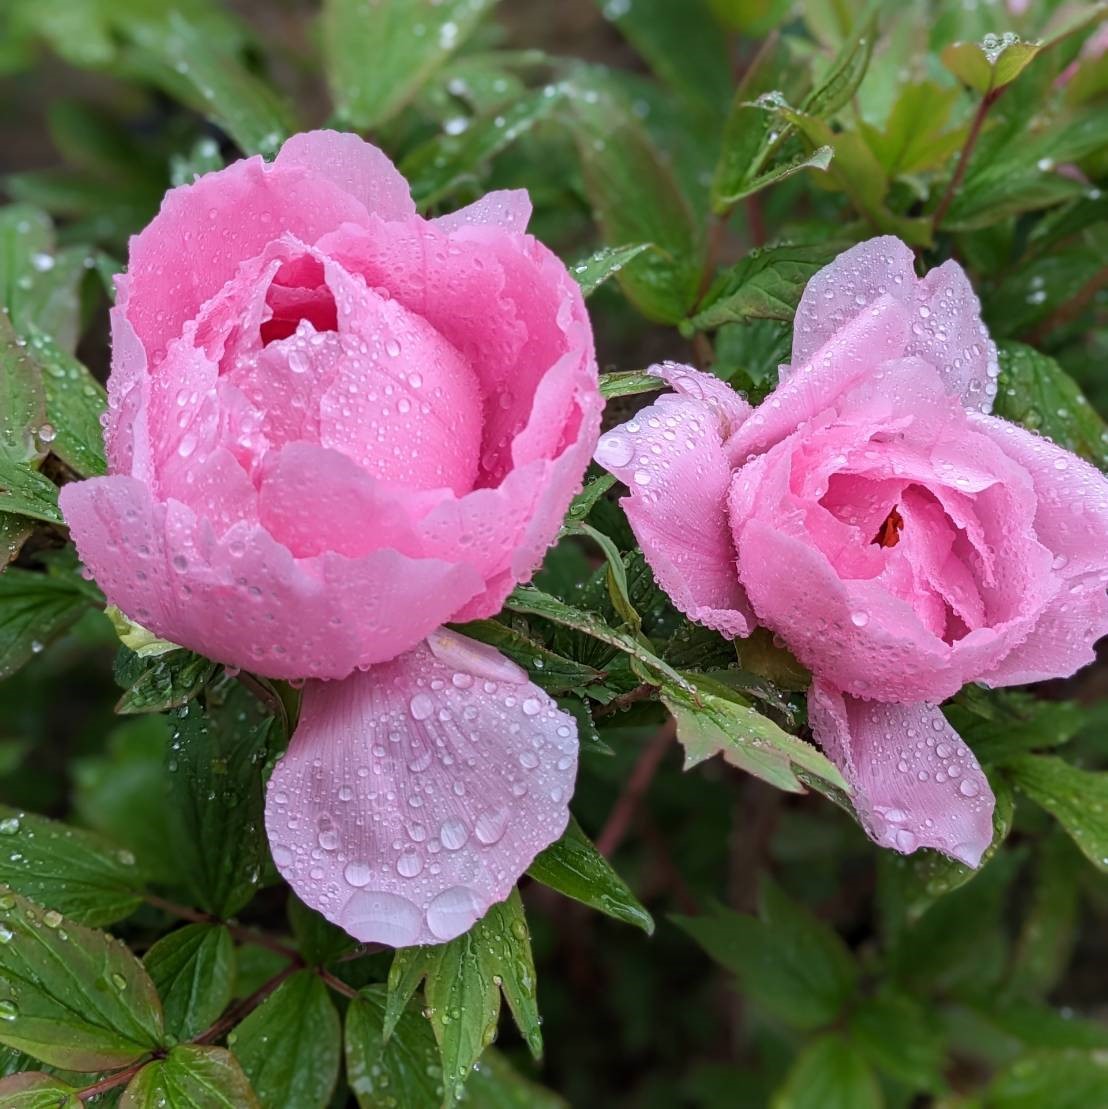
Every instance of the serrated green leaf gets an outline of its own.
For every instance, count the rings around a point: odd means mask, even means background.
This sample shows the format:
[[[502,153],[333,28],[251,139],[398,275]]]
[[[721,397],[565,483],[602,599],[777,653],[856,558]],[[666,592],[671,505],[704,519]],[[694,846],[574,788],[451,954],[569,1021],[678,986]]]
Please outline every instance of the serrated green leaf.
[[[1022,343],[1006,340],[998,343],[999,374],[994,409],[995,414],[1048,437],[1059,445],[1079,455],[1104,470],[1108,470],[1108,426],[1086,398],[1079,387],[1052,358]]]
[[[362,0],[326,0],[323,11],[323,33],[328,75],[339,116],[360,130],[378,127],[409,103],[443,62],[469,37],[485,14],[493,8],[496,0],[380,0],[368,7]]]
[[[124,1066],[163,1044],[162,1013],[156,990],[141,964],[118,939],[68,920],[53,910],[45,910],[13,892],[0,894],[0,1041],[53,1066],[85,1072]]]
[[[1080,769],[1055,756],[1023,755],[1006,762],[1006,769],[1019,790],[1051,814],[1071,837],[1076,845],[1098,870],[1108,873],[1108,773]]]
[[[192,923],[176,929],[156,941],[145,954],[143,963],[162,1001],[166,1031],[179,1041],[191,1040],[214,1022],[231,1001],[235,961],[233,940],[225,925],[213,923]]]
[[[386,1037],[392,1034],[420,982],[426,979],[424,994],[441,1056],[445,1085],[445,1104],[453,1104],[457,1089],[496,1034],[502,992],[525,1041],[536,1058],[542,1054],[542,1040],[536,998],[536,981],[530,938],[518,890],[513,890],[507,900],[493,905],[471,930],[446,944],[397,950],[390,970],[384,1027]]]
[[[726,761],[780,788],[793,792],[804,792],[791,767],[802,768],[839,790],[850,792],[841,774],[827,758],[813,746],[786,732],[768,718],[753,709],[741,694],[720,682],[701,675],[685,674],[695,693],[663,686],[662,699],[676,720],[678,738],[685,749],[685,769],[721,753]]]
[[[329,1102],[337,1080],[342,1046],[341,1022],[326,985],[311,970],[302,970],[291,976],[255,1010],[244,1019],[228,1037],[228,1043],[249,1079],[263,1109],[286,1109],[291,1105],[307,1109],[323,1109]]]
[[[652,936],[654,929],[653,918],[634,896],[629,888],[582,830],[572,816],[566,831],[561,838],[538,855],[527,870],[529,876],[564,895],[600,911],[613,918],[635,926]]]
[[[460,134],[443,133],[414,149],[401,161],[400,170],[410,183],[413,197],[422,208],[433,205],[467,181],[475,178],[477,172],[493,158],[551,113],[560,95],[556,86],[548,86],[542,90],[522,96],[514,103],[489,115],[474,118]]]
[[[93,925],[104,925],[126,917],[140,904],[142,897],[142,877],[130,852],[116,848],[98,836],[37,815],[0,805],[0,885],[5,886],[77,922]]]
[[[718,906],[697,917],[674,917],[675,922],[701,945],[711,957],[738,976],[746,993],[761,1006],[793,1027],[815,1029],[833,1021],[854,994],[857,974],[851,954],[836,933],[767,883],[761,919],[739,914]]]
[[[165,1058],[147,1063],[131,1081],[119,1102],[119,1109],[150,1109],[156,1105],[159,1109],[258,1109],[259,1102],[235,1057],[226,1049],[210,1046],[180,1045],[172,1049]]]
[[[811,277],[846,248],[844,242],[830,241],[816,244],[784,244],[756,249],[717,276],[689,323],[692,329],[703,330],[754,319],[773,319],[788,322],[792,320],[804,289]]]
[[[77,1096],[77,1090],[56,1078],[41,1072],[24,1072],[0,1079],[0,1109],[82,1109],[83,1103]]]
[[[0,459],[0,511],[60,525],[63,521],[57,503],[58,490],[54,483],[29,466]]]
[[[652,243],[638,243],[622,246],[602,248],[594,253],[569,267],[570,272],[580,287],[583,295],[586,299],[602,284],[645,251],[652,249]]]
[[[771,1109],[881,1109],[884,1102],[880,1086],[864,1058],[849,1040],[837,1033],[816,1039],[804,1049],[793,1064],[782,1086],[773,1097]]]
[[[1108,1104],[1108,1056],[1102,1051],[1033,1052],[1015,1060],[993,1079],[981,1100],[985,1109],[1042,1109],[1048,1105],[1051,1109],[1089,1109],[1093,1106]]]
[[[863,1000],[851,1014],[849,1022],[849,1037],[875,1068],[915,1090],[935,1090],[941,1080],[944,1057],[943,1039],[932,1015],[909,995],[889,990]]]
[[[264,834],[264,805],[261,770],[269,754],[269,738],[272,722],[257,701],[239,684],[229,679],[220,687],[211,687],[203,705],[196,700],[180,708],[168,754],[170,841],[178,857],[181,876],[204,908],[220,917],[233,914],[247,902],[258,885],[267,852]]]
[[[564,114],[575,140],[590,202],[605,242],[610,248],[648,242],[656,246],[626,265],[616,275],[626,295],[647,318],[665,323],[675,323],[685,316],[695,298],[699,281],[703,242],[691,208],[656,146],[617,88],[600,69],[582,69],[562,85],[566,110]]]
[[[115,711],[122,715],[158,712],[181,706],[198,696],[215,674],[217,663],[189,651],[180,649],[156,655],[134,683],[124,692],[117,703]]]
[[[80,580],[66,576],[42,573],[10,567],[0,574],[0,678],[8,677],[62,634],[88,609],[92,599]]]

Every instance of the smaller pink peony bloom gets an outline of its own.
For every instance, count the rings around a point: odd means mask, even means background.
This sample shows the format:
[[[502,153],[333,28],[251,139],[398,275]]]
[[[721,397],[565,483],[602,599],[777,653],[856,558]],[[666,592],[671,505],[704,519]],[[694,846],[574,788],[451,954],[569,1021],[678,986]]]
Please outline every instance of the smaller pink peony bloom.
[[[402,945],[439,942],[458,934],[509,892],[534,855],[564,831],[576,767],[576,729],[510,661],[439,626],[493,615],[515,583],[530,577],[554,538],[595,446],[602,404],[589,322],[579,290],[558,258],[525,232],[531,206],[524,191],[493,193],[460,212],[429,221],[417,215],[407,184],[384,154],[354,135],[320,131],[293,136],[270,165],[251,157],[169,193],[154,221],[130,243],[129,273],[118,278],[106,438],[110,475],[63,488],[60,501],[81,556],[112,603],[155,633],[216,660],[274,678],[310,679],[304,690],[301,724],[269,784],[266,820],[275,862],[301,898],[362,940]]]
[[[655,368],[675,389],[600,439],[595,459],[631,488],[623,506],[661,585],[686,615],[731,637],[765,626],[779,636],[814,675],[808,710],[815,737],[850,782],[860,819],[876,842],[906,853],[928,845],[975,866],[992,838],[993,795],[979,765],[936,706],[970,681],[999,687],[1070,675],[1093,658],[1093,643],[1108,630],[1108,481],[1093,467],[1053,443],[988,414],[996,390],[997,358],[966,276],[952,261],[917,279],[910,248],[884,236],[849,249],[810,281],[796,313],[792,365],[782,367],[779,386],[756,410],[712,376],[675,364]]]

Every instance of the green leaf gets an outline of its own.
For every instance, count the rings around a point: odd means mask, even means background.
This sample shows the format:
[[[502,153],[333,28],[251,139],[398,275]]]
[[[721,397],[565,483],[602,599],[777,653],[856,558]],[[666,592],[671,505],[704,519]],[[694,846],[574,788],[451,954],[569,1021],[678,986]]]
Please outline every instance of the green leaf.
[[[882,129],[862,123],[862,132],[885,172],[891,177],[916,173],[940,167],[959,149],[965,140],[966,127],[945,130],[952,111],[960,96],[956,87],[943,87],[930,81],[904,85]]]
[[[183,705],[197,697],[216,673],[217,663],[189,651],[178,649],[154,657],[152,662],[123,694],[117,703],[115,711],[122,715],[160,712]]]
[[[83,1103],[77,1096],[77,1090],[56,1078],[41,1072],[24,1072],[0,1079],[0,1109],[83,1109]]]
[[[587,298],[602,284],[645,251],[652,249],[652,243],[638,243],[615,247],[605,247],[569,267],[571,274],[581,288],[583,296]]]
[[[192,923],[176,929],[159,939],[145,954],[143,961],[162,1001],[166,1031],[179,1041],[193,1039],[216,1020],[231,1001],[235,962],[232,937],[225,925],[212,923]]]
[[[257,1109],[260,1103],[234,1056],[225,1049],[211,1046],[181,1045],[172,1049],[165,1058],[145,1065],[130,1083],[119,1103],[119,1109],[150,1109],[156,1105],[159,1109]]]
[[[469,37],[485,14],[494,6],[496,0],[380,0],[368,6],[363,0],[325,0],[323,12],[323,33],[328,75],[339,116],[358,129],[377,128],[410,102],[442,63]]]
[[[614,22],[656,73],[694,108],[716,114],[727,101],[731,87],[731,78],[726,39],[704,0],[683,0],[678,5],[669,0],[636,0],[632,3],[614,4],[609,0],[597,0],[603,13]]]
[[[38,816],[0,805],[0,885],[5,886],[75,921],[92,925],[104,925],[128,916],[142,901],[142,878],[129,851],[117,849],[96,835]]]
[[[588,196],[606,245],[613,248],[648,242],[656,246],[623,267],[617,275],[625,294],[647,319],[674,324],[684,317],[697,295],[703,248],[700,232],[690,207],[665,160],[625,100],[600,70],[582,69],[564,84],[566,119],[575,138]]]
[[[715,960],[738,976],[745,992],[768,1011],[795,1028],[814,1029],[832,1022],[855,993],[857,973],[851,954],[837,934],[767,881],[763,886],[761,919],[738,914],[717,905],[701,916],[674,918]]]
[[[654,922],[650,914],[637,900],[629,888],[582,830],[572,816],[566,831],[561,838],[538,855],[527,870],[529,876],[564,895],[600,911],[616,919],[640,928],[648,935],[653,935]]]
[[[302,970],[291,976],[255,1010],[244,1019],[228,1037],[228,1041],[255,1091],[263,1109],[286,1109],[291,1106],[306,1109],[321,1109],[328,1104],[337,1081],[342,1043],[341,1023],[327,987],[312,970]]]
[[[726,761],[783,789],[795,792],[804,792],[791,767],[802,768],[840,790],[850,792],[842,775],[826,757],[813,746],[786,732],[752,707],[740,694],[718,681],[699,675],[685,674],[694,692],[663,685],[661,698],[676,720],[678,738],[685,749],[685,769],[690,768],[717,754],[722,754]]]
[[[772,1100],[772,1109],[881,1109],[884,1103],[880,1087],[862,1055],[845,1037],[833,1033],[811,1042],[794,1062],[782,1086]]]
[[[421,980],[426,979],[424,994],[441,1056],[449,1103],[454,1099],[455,1084],[463,1082],[475,1062],[496,1035],[502,991],[522,1035],[536,1059],[542,1054],[542,1040],[536,998],[536,980],[529,932],[517,889],[505,901],[493,905],[469,932],[443,945],[400,949],[396,953],[389,973],[384,1035],[391,1035]]]
[[[472,1103],[482,1109],[569,1109],[568,1103],[554,1092],[524,1078],[513,1068],[502,1054],[491,1048],[484,1053],[467,1080],[466,1091]]]
[[[1026,691],[1012,690],[988,690],[972,685],[965,688],[942,708],[953,727],[967,742],[981,761],[988,763],[1002,763],[1015,754],[1065,744],[1087,724],[1087,710],[1077,703],[1069,701],[1047,701]]]
[[[0,513],[0,571],[17,558],[24,543],[34,530],[34,523],[29,518]]]
[[[1023,42],[1012,32],[1000,36],[989,34],[980,43],[956,42],[945,47],[939,54],[943,65],[962,82],[979,93],[986,94],[998,90],[1011,83],[1037,55],[1041,48],[1039,43]]]
[[[87,610],[92,599],[84,583],[76,576],[42,573],[10,567],[0,574],[0,678],[8,677],[62,634]]]
[[[944,1059],[943,1039],[928,1011],[908,995],[890,990],[863,1000],[850,1016],[849,1031],[851,1039],[872,1065],[891,1077],[915,1090],[933,1091],[940,1084]]]
[[[523,96],[510,105],[489,115],[473,119],[461,134],[440,134],[411,151],[401,163],[400,170],[410,183],[413,197],[422,208],[434,204],[466,182],[474,179],[481,168],[552,112],[559,96],[557,87],[552,85]]]
[[[846,248],[842,242],[832,241],[807,245],[784,244],[756,249],[718,275],[689,323],[690,329],[704,330],[752,319],[772,319],[791,322],[804,289],[811,277]]]
[[[1060,446],[1077,454],[1104,470],[1108,470],[1108,426],[1088,401],[1078,386],[1062,369],[1054,359],[1024,344],[1012,341],[1001,341],[998,345],[1000,372],[994,414],[1048,437]]]
[[[664,380],[652,374],[631,371],[629,372],[613,372],[600,375],[600,389],[602,396],[606,399],[637,395],[659,391],[668,387]]]
[[[1108,872],[1108,773],[1082,770],[1055,756],[1026,755],[1016,757],[1005,765],[1017,788],[1052,815],[1069,835],[1085,856],[1102,872]]]
[[[995,1077],[985,1093],[982,1102],[986,1109],[1079,1109],[1108,1104],[1108,1055],[1103,1051],[1070,1051],[1032,1053],[1017,1059]]]
[[[7,315],[0,312],[0,460],[21,464],[37,461],[45,452],[37,440],[38,433],[45,421],[45,400],[38,368],[26,352],[25,343],[15,332]]]
[[[53,431],[53,438],[44,442],[51,452],[82,476],[104,475],[107,471],[100,417],[107,407],[106,391],[81,362],[61,348],[52,338],[37,329],[28,332],[28,348],[41,368],[41,377],[45,398],[46,419]]]
[[[54,910],[44,910],[13,892],[0,894],[0,1041],[53,1066],[80,1071],[97,1071],[126,1065],[162,1044],[162,1012],[154,985],[137,959],[116,938],[67,920]]]
[[[202,906],[219,917],[231,915],[249,901],[258,884],[267,854],[264,833],[264,803],[261,770],[268,756],[271,722],[258,702],[239,684],[229,679],[220,688],[210,688],[206,706],[195,700],[180,708],[166,764],[170,770],[169,811],[170,839],[178,858],[181,874]]]
[[[0,511],[52,523],[61,524],[63,519],[57,505],[58,490],[54,483],[28,466],[0,459]]]
[[[880,0],[870,0],[846,37],[839,52],[820,81],[801,103],[801,112],[822,119],[831,117],[848,103],[857,91],[868,68],[875,42],[877,17],[881,7]]]

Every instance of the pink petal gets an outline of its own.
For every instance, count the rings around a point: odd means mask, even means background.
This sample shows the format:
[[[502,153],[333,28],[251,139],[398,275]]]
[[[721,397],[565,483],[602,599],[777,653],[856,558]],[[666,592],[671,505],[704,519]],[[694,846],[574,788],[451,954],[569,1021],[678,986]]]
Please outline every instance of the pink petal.
[[[124,305],[127,295],[128,283],[125,274],[116,278],[120,301],[110,311],[112,358],[112,370],[107,383],[109,404],[104,432],[106,453],[111,471],[149,478],[154,471],[147,423],[148,383],[146,354],[125,314]]]
[[[575,723],[514,664],[481,645],[442,630],[403,656],[337,683],[310,683],[305,687],[301,719],[287,754],[277,765],[268,785],[266,821],[274,861],[300,898],[361,941],[401,946],[442,943],[466,931],[492,904],[505,898],[537,853],[559,837],[566,825],[578,758]]]
[[[991,417],[975,416],[972,423],[1030,475],[1037,497],[1033,528],[1036,537],[1054,556],[1047,576],[1058,580],[1059,589],[1026,639],[981,679],[994,687],[1069,676],[1095,659],[1095,641],[1108,633],[1108,490],[1108,480],[1092,466],[1066,450],[1011,423]]]
[[[809,691],[809,719],[816,739],[850,784],[855,808],[869,835],[879,844],[907,855],[922,847],[931,847],[975,868],[993,838],[992,817],[995,797],[973,754],[936,706],[927,704],[882,704],[846,697],[832,686],[817,680]]]
[[[154,503],[147,487],[130,477],[114,476],[67,485],[61,493],[61,506],[83,560],[111,602],[151,631],[219,661],[275,678],[344,677],[354,669],[380,662],[407,650],[484,589],[484,580],[471,567],[429,558],[413,558],[385,548],[352,559],[331,551],[313,558],[297,559],[258,525],[239,523],[221,536],[180,502]]]
[[[749,634],[753,626],[749,606],[739,584],[734,547],[727,519],[727,493],[732,476],[722,448],[719,408],[688,396],[667,393],[632,419],[602,436],[596,450],[595,461],[628,485],[631,494],[620,503],[660,584],[680,610],[693,619],[730,637]]]
[[[725,440],[749,417],[753,409],[743,396],[713,374],[703,372],[685,364],[668,361],[652,365],[646,372],[662,378],[679,394],[704,403],[716,413],[719,420],[721,437]]]
[[[532,205],[527,189],[495,190],[486,194],[466,207],[436,218],[430,222],[449,234],[461,228],[471,226],[492,225],[520,234],[525,232],[532,213]]]
[[[834,404],[844,391],[875,372],[882,364],[900,358],[904,353],[910,331],[910,321],[905,307],[891,296],[882,296],[831,334],[805,365],[796,367],[783,378],[779,386],[742,424],[726,444],[726,451],[733,464],[740,465],[753,455],[760,453],[790,434],[799,426]]]
[[[896,237],[882,236],[859,244],[844,252],[809,281],[794,318],[793,371],[814,360],[816,352],[879,300],[890,296],[903,306],[911,326],[903,353],[920,356],[939,370],[950,393],[961,398],[969,408],[987,411],[991,408],[998,370],[995,347],[980,319],[980,304],[962,268],[950,260],[920,279],[916,278],[913,252]]]
[[[383,151],[352,133],[329,130],[317,130],[295,134],[286,140],[274,161],[275,168],[300,167],[328,180],[360,202],[368,212],[387,220],[400,220],[413,217],[416,211],[408,183]]]
[[[127,315],[153,366],[160,362],[170,341],[181,334],[186,321],[195,317],[200,307],[234,276],[241,262],[257,255],[284,231],[310,244],[345,221],[363,222],[368,218],[363,204],[337,185],[300,165],[268,166],[258,157],[242,160],[165,194],[159,214],[130,244]]]

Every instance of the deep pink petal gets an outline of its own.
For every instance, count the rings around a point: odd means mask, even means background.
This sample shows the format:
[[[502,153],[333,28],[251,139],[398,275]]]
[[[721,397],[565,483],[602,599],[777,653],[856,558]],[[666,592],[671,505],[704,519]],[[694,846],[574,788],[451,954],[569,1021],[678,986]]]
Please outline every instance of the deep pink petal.
[[[532,213],[532,204],[527,190],[522,189],[496,190],[484,195],[473,203],[454,212],[438,217],[431,221],[440,229],[449,233],[467,226],[493,225],[521,234],[525,232]]]
[[[504,899],[537,853],[559,837],[566,826],[577,761],[576,724],[515,665],[484,646],[443,630],[401,657],[339,682],[306,685],[300,722],[287,754],[277,765],[268,786],[266,821],[274,862],[301,899],[360,940],[398,947],[445,942],[467,930],[492,904]]]
[[[903,353],[923,358],[940,371],[949,393],[959,397],[971,409],[989,411],[995,394],[998,369],[995,347],[980,319],[980,304],[962,268],[950,260],[920,279],[915,276],[913,251],[893,236],[882,236],[859,244],[842,253],[809,281],[795,315],[792,373],[813,360],[817,351],[883,297],[892,297],[905,308],[911,327]]]
[[[831,686],[817,680],[808,694],[809,718],[816,740],[847,779],[858,814],[869,835],[879,844],[908,855],[921,847],[931,847],[975,868],[993,838],[992,815],[995,802],[991,789],[973,754],[934,704],[880,704],[845,696]]]
[[[753,627],[749,606],[739,583],[733,543],[727,519],[727,495],[732,476],[721,443],[719,408],[688,396],[667,393],[632,419],[602,436],[596,450],[595,461],[628,485],[631,492],[621,503],[657,580],[679,609],[694,620],[731,637],[749,634]]]
[[[274,161],[276,168],[299,167],[327,179],[360,202],[368,212],[387,220],[401,220],[414,216],[416,211],[408,183],[383,151],[352,133],[329,130],[317,130],[295,134],[283,144]]]
[[[221,536],[180,502],[154,503],[145,485],[129,477],[115,476],[72,484],[62,489],[61,504],[81,557],[109,599],[133,619],[162,636],[216,660],[276,678],[344,677],[354,669],[386,660],[406,650],[457,612],[485,587],[482,578],[471,567],[430,558],[416,559],[385,548],[354,559],[330,551],[313,558],[297,559],[258,525],[238,524]]]

